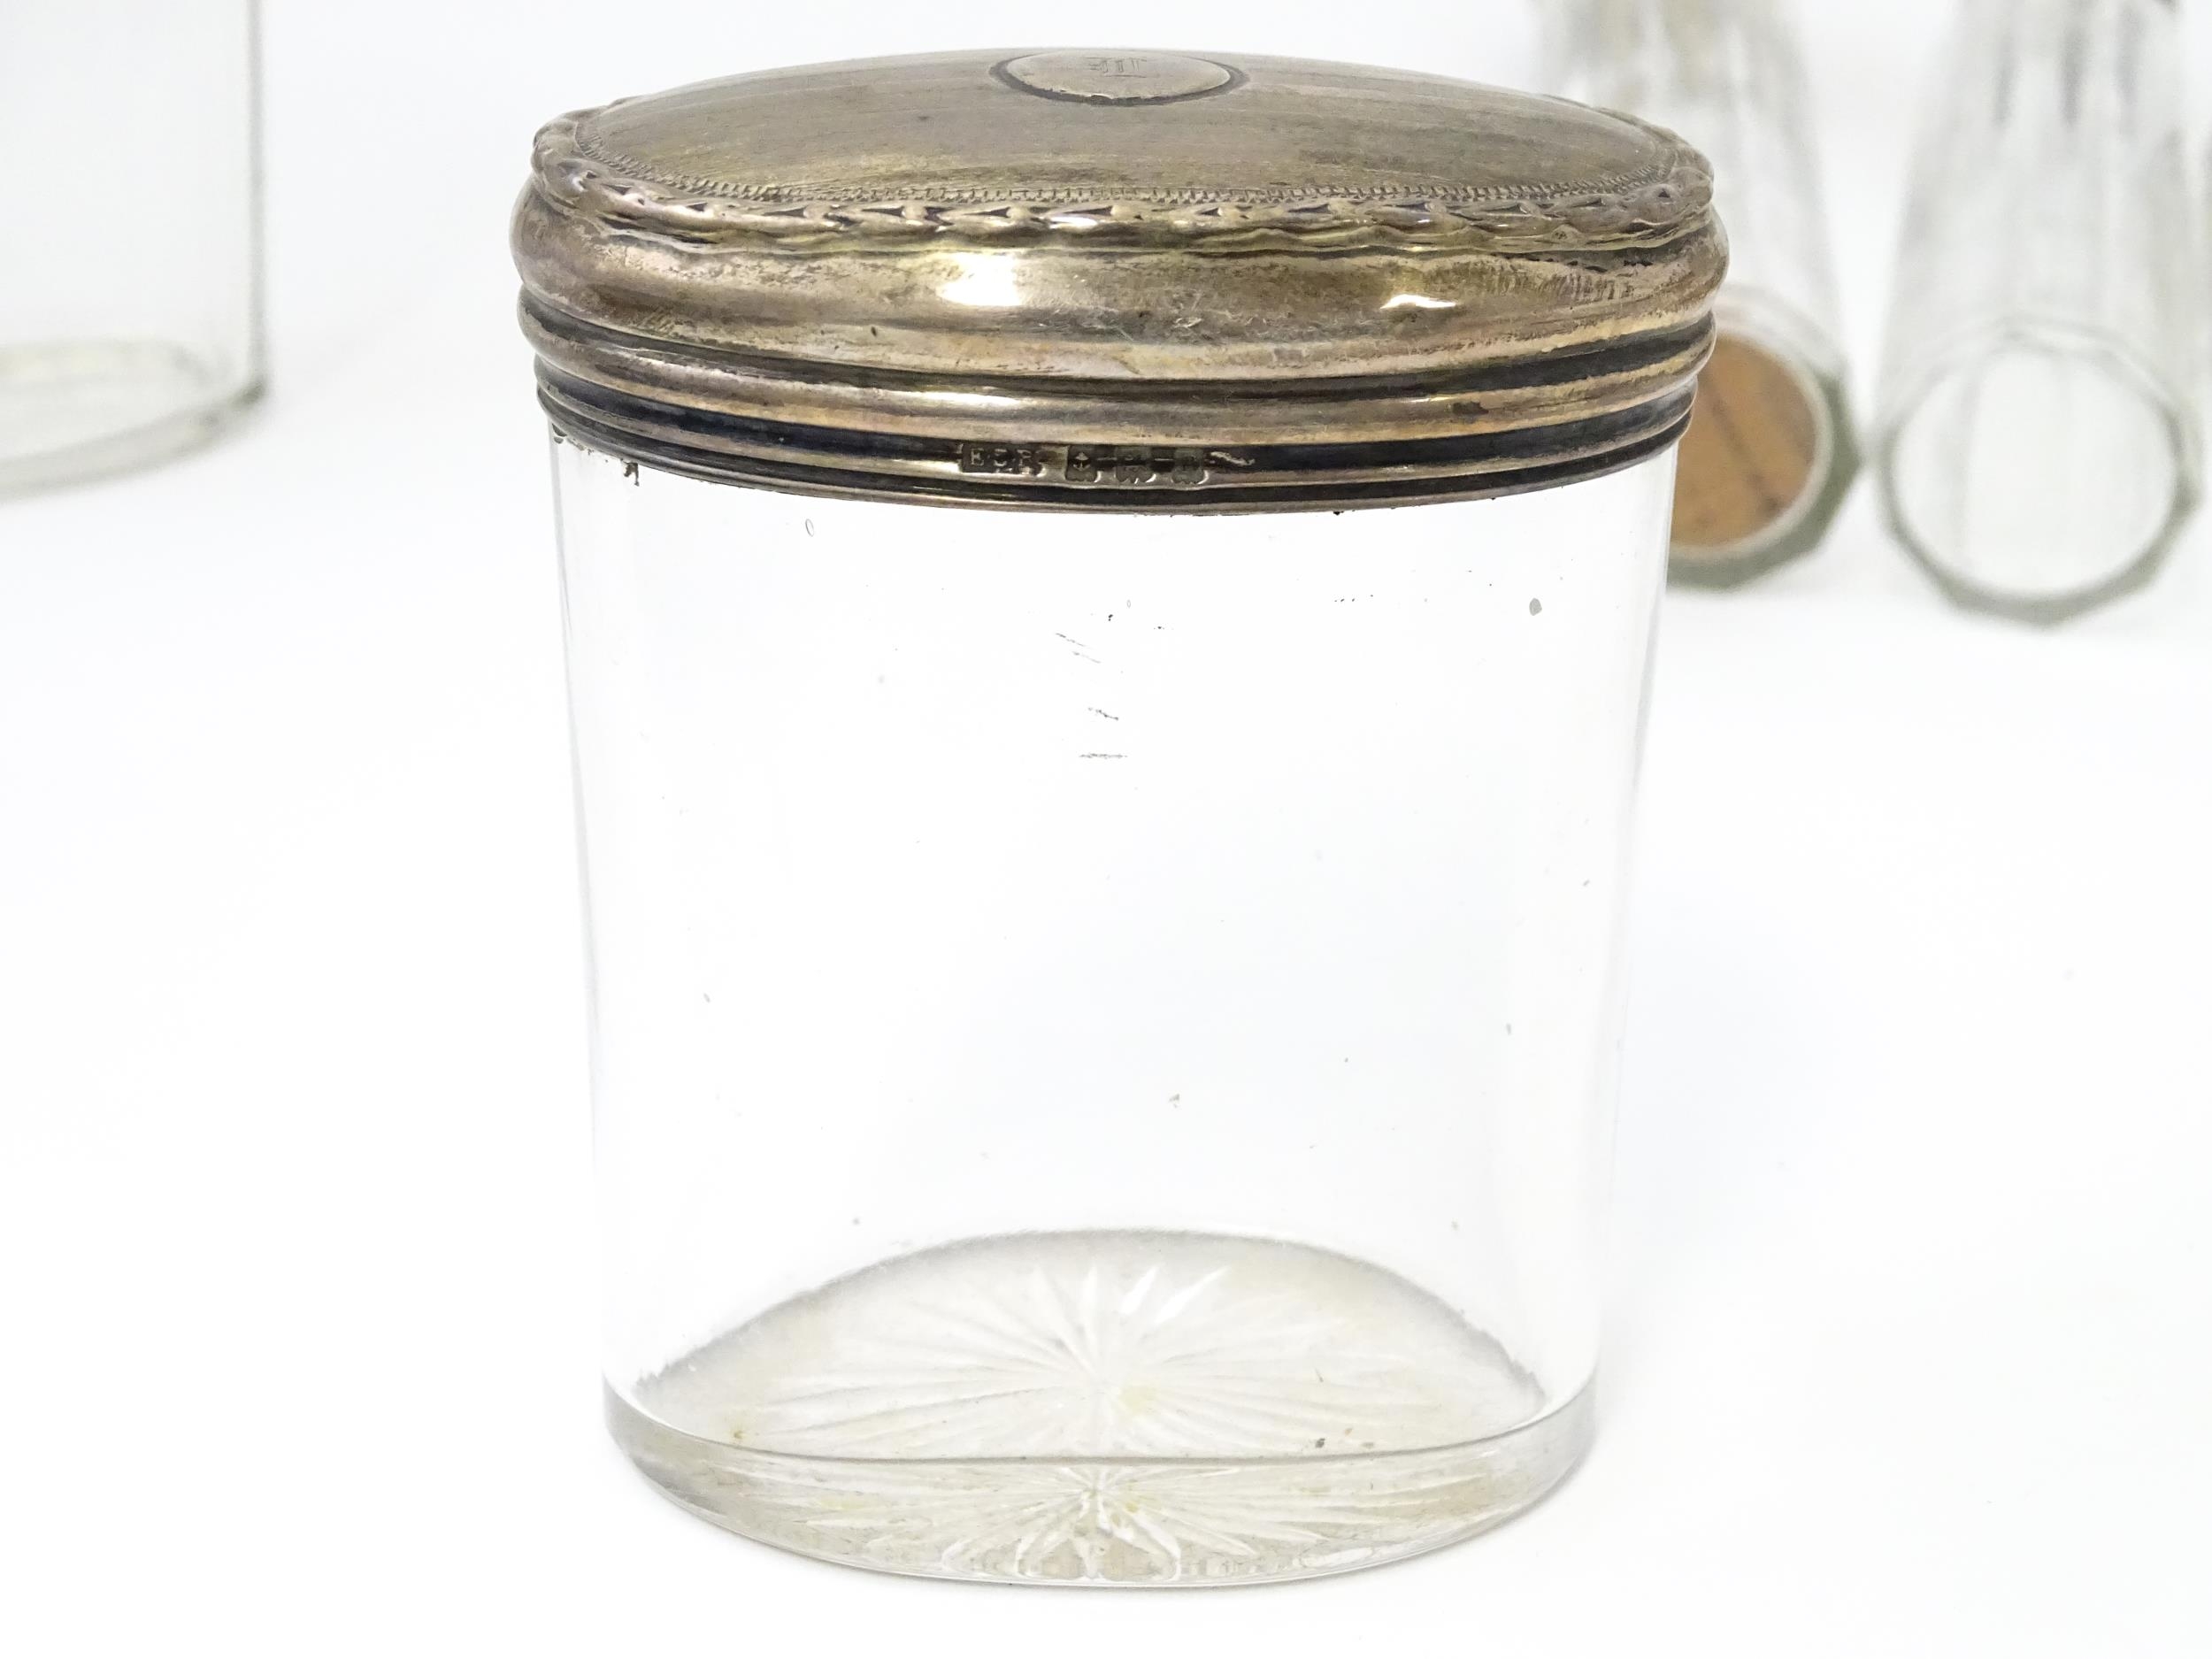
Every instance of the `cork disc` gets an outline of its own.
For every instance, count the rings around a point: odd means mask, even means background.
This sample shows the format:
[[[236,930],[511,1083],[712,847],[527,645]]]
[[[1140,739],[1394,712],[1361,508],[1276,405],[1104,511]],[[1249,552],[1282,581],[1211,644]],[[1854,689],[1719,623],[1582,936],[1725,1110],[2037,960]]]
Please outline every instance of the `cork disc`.
[[[1694,416],[1679,453],[1673,537],[1675,556],[1692,560],[1741,551],[1790,519],[1816,487],[1824,416],[1816,394],[1803,376],[1771,349],[1724,333],[1700,380]]]

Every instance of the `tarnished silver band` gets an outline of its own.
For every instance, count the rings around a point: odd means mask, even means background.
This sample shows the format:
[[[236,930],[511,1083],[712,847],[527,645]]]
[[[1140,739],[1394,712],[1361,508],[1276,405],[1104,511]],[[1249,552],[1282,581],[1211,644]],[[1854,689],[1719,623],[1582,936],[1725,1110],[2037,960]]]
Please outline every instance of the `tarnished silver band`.
[[[1348,509],[1481,498],[1559,486],[1621,470],[1677,442],[1689,419],[1694,381],[1618,411],[1565,423],[1426,438],[1361,442],[1255,442],[1230,434],[1215,442],[1027,442],[996,433],[923,434],[800,425],[655,402],[571,376],[541,363],[540,397],[556,432],[569,441],[637,465],[708,480],[799,493],[986,507],[1077,511],[1203,513]]]

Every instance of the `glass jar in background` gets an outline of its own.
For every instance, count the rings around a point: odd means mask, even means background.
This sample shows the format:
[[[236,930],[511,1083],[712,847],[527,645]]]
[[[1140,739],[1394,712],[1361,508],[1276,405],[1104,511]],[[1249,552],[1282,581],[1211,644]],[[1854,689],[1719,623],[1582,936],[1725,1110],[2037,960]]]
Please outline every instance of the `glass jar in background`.
[[[2029,621],[2062,621],[2134,588],[2151,575],[2192,514],[2200,494],[2201,265],[2182,117],[2183,43],[2176,8],[2167,0],[1964,0],[1924,119],[1886,349],[1878,454],[1889,521],[1901,541],[1955,603]]]
[[[210,436],[259,394],[265,372],[261,287],[257,0],[12,0],[0,9],[0,145],[19,160],[6,214],[4,275],[0,275],[0,491],[33,488],[129,468],[170,456]],[[87,202],[104,199],[129,229],[88,258],[84,234]],[[141,188],[150,174],[189,188]]]
[[[1622,985],[1617,936],[1673,469],[1724,256],[1700,157],[1632,119],[1428,77],[1284,59],[1049,51],[902,58],[749,75],[566,118],[542,132],[514,238],[554,442],[589,929],[611,1426],[630,1455],[679,1502],[738,1532],[810,1555],[895,1571],[1009,1581],[1187,1585],[1294,1578],[1376,1563],[1465,1537],[1540,1498],[1587,1446],[1598,1341],[1599,1251]]]
[[[1395,0],[1387,9],[1293,4],[1270,8],[1265,22],[1271,49],[1280,55],[1368,63],[1518,89],[1541,90],[1543,19],[1529,0]],[[1254,18],[1250,0],[1188,0],[1178,10],[1176,29],[1188,40],[1232,38]]]
[[[1712,159],[1731,242],[1731,273],[1717,305],[1721,334],[1679,460],[1671,569],[1677,580],[1720,587],[1741,582],[1813,549],[1824,539],[1857,472],[1859,457],[1839,334],[1833,263],[1803,57],[1789,21],[1775,0],[1569,0],[1547,9],[1546,84],[1587,103],[1631,111],[1681,133]]]

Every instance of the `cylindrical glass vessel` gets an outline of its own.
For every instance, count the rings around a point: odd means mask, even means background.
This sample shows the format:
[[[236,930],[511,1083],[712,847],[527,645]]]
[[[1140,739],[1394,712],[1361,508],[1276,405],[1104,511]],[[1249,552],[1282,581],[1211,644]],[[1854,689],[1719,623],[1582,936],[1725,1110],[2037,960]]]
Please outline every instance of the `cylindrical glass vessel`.
[[[1546,9],[1548,84],[1592,104],[1630,111],[1681,133],[1711,158],[1731,238],[1732,273],[1717,305],[1722,332],[1679,461],[1671,570],[1678,582],[1734,586],[1819,546],[1857,473],[1858,457],[1839,338],[1832,257],[1802,52],[1778,0],[1569,0]]]
[[[1204,1584],[1300,1577],[1383,1562],[1472,1533],[1540,1498],[1588,1444],[1598,1335],[1598,1255],[1621,986],[1617,937],[1673,465],[1723,259],[1699,158],[1640,124],[1451,81],[1278,59],[1061,53],[894,59],[741,78],[570,118],[546,129],[516,233],[555,455],[593,972],[595,1084],[607,1242],[609,1411],[620,1443],[679,1502],[739,1532],[814,1555],[913,1574],[1078,1584]],[[1357,192],[1368,155],[1390,157],[1390,189]],[[1452,137],[1474,123],[1500,136],[1475,157]]]
[[[11,0],[0,8],[0,147],[19,159],[6,215],[4,275],[0,275],[0,492],[34,488],[146,465],[204,441],[256,397],[263,382],[257,0]],[[129,234],[91,259],[84,254],[88,180],[127,192]],[[151,172],[189,188],[134,187]]]
[[[2150,576],[2195,509],[2201,479],[2199,386],[2202,296],[2198,234],[2183,134],[2181,30],[2171,0],[1965,0],[1924,120],[1889,327],[1877,452],[1888,516],[1896,536],[1957,603],[2032,621],[2061,621],[2131,589]]]

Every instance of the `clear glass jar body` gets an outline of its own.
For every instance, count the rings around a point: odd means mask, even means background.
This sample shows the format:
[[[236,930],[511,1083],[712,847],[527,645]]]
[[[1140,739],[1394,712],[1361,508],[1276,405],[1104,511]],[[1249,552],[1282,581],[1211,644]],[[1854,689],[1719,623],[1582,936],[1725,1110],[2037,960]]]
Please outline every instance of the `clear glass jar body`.
[[[1153,517],[982,511],[773,494],[675,477],[556,441],[590,946],[598,1159],[604,1188],[609,1402],[618,1439],[679,1501],[736,1530],[799,1551],[894,1571],[1029,1582],[1188,1584],[1288,1578],[1365,1565],[1464,1537],[1542,1496],[1586,1447],[1598,1340],[1600,1242],[1621,996],[1617,933],[1672,479],[1671,454],[1605,479],[1504,500],[1354,512]]]
[[[20,177],[9,202],[4,271],[0,271],[0,492],[38,487],[144,465],[204,441],[257,395],[265,372],[261,292],[257,5],[255,0],[12,0],[0,10],[0,138],[9,154],[57,165]],[[127,222],[127,238],[110,236],[87,213],[104,185],[127,194],[94,210]]]

